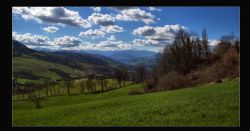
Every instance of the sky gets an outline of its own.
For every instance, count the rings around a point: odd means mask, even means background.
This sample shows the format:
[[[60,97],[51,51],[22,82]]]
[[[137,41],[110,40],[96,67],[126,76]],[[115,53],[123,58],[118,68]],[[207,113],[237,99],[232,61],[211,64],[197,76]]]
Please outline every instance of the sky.
[[[210,45],[215,45],[218,43],[221,36],[226,35],[232,32],[239,37],[240,35],[240,7],[204,7],[192,6],[184,7],[169,7],[165,6],[153,7],[143,6],[135,7],[131,6],[109,7],[72,7],[68,6],[66,7],[12,7],[12,38],[21,42],[30,48],[37,49],[64,50],[100,50],[104,51],[121,50],[147,50],[157,52],[161,51],[167,44],[171,44],[175,38],[175,34],[180,30],[185,30],[189,32],[197,32],[200,36],[202,29],[206,28]]]

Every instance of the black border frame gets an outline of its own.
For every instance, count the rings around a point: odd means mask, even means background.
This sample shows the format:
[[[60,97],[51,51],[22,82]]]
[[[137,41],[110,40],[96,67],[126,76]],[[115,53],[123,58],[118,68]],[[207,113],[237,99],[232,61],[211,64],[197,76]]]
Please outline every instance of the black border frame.
[[[2,111],[3,114],[1,119],[3,119],[3,116],[5,121],[3,122],[1,127],[15,129],[21,127],[12,127],[12,98],[11,100],[12,93],[12,89],[7,87],[13,84],[11,82],[12,72],[12,46],[6,43],[12,43],[11,39],[12,25],[12,7],[15,6],[240,6],[240,0],[133,0],[129,1],[119,0],[8,0],[3,2],[8,6],[4,6],[5,9],[1,11],[3,13],[8,16],[3,17],[8,21],[4,23],[4,30],[2,31],[6,31],[9,33],[4,33],[6,36],[1,37],[6,39],[4,41],[0,46],[1,52],[0,50],[1,56],[1,60],[4,60],[3,64],[0,64],[4,69],[3,72],[5,72],[4,78],[6,83],[1,87],[6,89],[1,92],[1,100],[4,100],[4,104],[5,105],[1,106],[6,108]],[[249,112],[249,106],[245,108],[242,107],[244,102],[248,103],[245,98],[241,95],[248,92],[241,88],[240,92],[240,126],[247,124],[242,121],[243,117],[247,117],[242,115],[242,111],[244,108]],[[243,64],[241,60],[240,65],[241,66],[245,65],[249,71],[250,64]],[[165,127],[152,127],[154,128],[149,127],[149,129],[161,129]],[[246,48],[242,47],[240,53],[242,54]],[[240,77],[245,74],[245,76],[247,72],[241,72]],[[247,57],[248,53],[244,55],[240,56]],[[233,129],[237,129],[237,127],[232,127]],[[241,86],[242,88],[242,78],[241,80]],[[27,129],[25,126],[21,128]],[[56,128],[62,129],[60,126]],[[97,127],[92,128],[97,130]],[[242,33],[241,35],[241,41],[242,39]],[[8,70],[4,68],[10,68]],[[183,128],[182,126],[177,128]],[[7,58],[9,61],[6,62]],[[65,128],[70,128],[68,127],[62,127]],[[174,127],[169,127],[172,129]],[[193,129],[197,127],[192,127]],[[243,58],[246,59],[248,58]],[[128,127],[131,128],[133,127]]]

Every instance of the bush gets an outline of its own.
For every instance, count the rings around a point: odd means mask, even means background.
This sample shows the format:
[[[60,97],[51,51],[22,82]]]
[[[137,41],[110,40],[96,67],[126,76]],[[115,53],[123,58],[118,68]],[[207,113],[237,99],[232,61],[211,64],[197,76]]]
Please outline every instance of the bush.
[[[234,48],[230,48],[227,52],[223,54],[222,58],[223,64],[225,70],[225,74],[226,73],[228,77],[235,77],[239,76],[239,55],[236,49]]]
[[[228,66],[229,67],[236,65],[240,64],[239,63],[239,57],[238,53],[235,48],[231,48],[225,53],[224,53],[222,58],[224,65]]]
[[[40,103],[41,101],[41,97],[39,96],[31,96],[31,99],[32,101],[35,105],[36,109],[42,108],[41,107]]]
[[[143,88],[135,88],[137,89],[130,90],[128,94],[130,95],[134,95],[146,93],[145,92]]]
[[[173,72],[169,72],[168,74],[164,75],[163,76],[159,78],[159,81],[157,85],[157,90],[171,90],[181,88],[185,86],[186,86],[186,82],[185,84],[186,81],[184,76],[180,74],[175,71],[171,71]]]

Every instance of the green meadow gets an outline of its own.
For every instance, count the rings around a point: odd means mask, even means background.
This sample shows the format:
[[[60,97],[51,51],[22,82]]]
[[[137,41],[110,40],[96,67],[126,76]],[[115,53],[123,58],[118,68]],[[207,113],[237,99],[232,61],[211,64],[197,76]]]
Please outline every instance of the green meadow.
[[[93,94],[80,94],[49,97],[41,101],[42,109],[35,109],[35,105],[29,100],[23,101],[13,101],[13,126],[240,126],[239,115],[239,79],[235,79],[233,80],[226,80],[221,83],[213,84],[214,83],[176,90],[151,93],[147,93],[136,95],[129,95],[129,91],[133,90],[137,88],[142,88],[143,84],[136,84],[101,93]]]

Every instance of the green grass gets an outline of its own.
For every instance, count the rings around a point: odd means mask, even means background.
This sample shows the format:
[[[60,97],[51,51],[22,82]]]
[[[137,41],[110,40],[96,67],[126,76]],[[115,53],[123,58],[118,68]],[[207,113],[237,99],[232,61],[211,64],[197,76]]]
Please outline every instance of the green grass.
[[[32,73],[32,75],[39,77],[44,77],[52,79],[58,79],[62,78],[56,73],[48,70],[51,69],[55,69],[60,70],[66,73],[72,74],[80,76],[84,75],[82,71],[76,70],[62,65],[49,62],[48,62],[34,58],[30,56],[26,56],[28,57],[13,57],[13,72],[25,72]],[[41,79],[36,80],[24,79],[18,79],[18,81],[22,82],[26,82],[41,83]]]
[[[140,88],[142,85],[138,84],[103,93],[71,96],[65,96],[49,97],[48,99],[41,102],[42,108],[40,109],[34,109],[35,106],[29,101],[17,101],[13,102],[13,125],[16,126],[239,126],[239,79],[235,80],[226,80],[225,82],[217,84],[210,84],[189,88],[177,90],[143,94],[139,95],[128,95],[129,91],[136,88]]]

